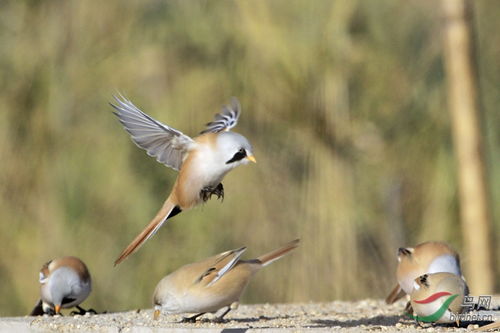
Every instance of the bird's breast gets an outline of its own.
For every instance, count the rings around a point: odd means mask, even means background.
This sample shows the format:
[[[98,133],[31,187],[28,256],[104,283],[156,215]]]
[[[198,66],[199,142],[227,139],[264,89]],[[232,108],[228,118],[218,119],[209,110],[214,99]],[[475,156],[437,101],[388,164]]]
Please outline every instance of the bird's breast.
[[[405,293],[409,294],[413,291],[415,278],[419,277],[420,275],[425,274],[425,270],[420,269],[416,269],[414,270],[408,271],[398,277],[398,281],[401,287]]]
[[[199,193],[203,188],[210,187],[215,188],[222,180],[225,175],[229,170],[225,165],[218,160],[214,154],[210,154],[210,150],[202,150],[204,151],[191,153],[188,157],[180,170],[176,186],[176,194],[181,207],[184,210],[192,207],[203,202]]]

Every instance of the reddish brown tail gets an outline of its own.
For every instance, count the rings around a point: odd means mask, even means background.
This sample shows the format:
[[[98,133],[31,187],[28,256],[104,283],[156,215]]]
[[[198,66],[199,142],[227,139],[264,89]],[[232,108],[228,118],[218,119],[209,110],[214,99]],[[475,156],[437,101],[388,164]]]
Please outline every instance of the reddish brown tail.
[[[160,210],[152,220],[140,234],[124,249],[120,255],[116,260],[114,264],[116,266],[124,260],[130,255],[139,249],[142,244],[144,243],[155,234],[167,219],[172,217],[176,215],[181,212],[180,208],[171,202],[170,196],[165,202]]]
[[[401,298],[405,295],[405,293],[401,288],[399,284],[397,284],[386,298],[385,300],[386,304],[392,304]]]
[[[299,246],[299,239],[296,239],[277,249],[263,255],[257,258],[262,264],[264,266],[266,266],[271,263],[285,255],[289,252]]]
[[[487,331],[495,329],[500,328],[500,321],[497,321],[490,324],[488,324],[484,326],[479,327],[476,331]]]

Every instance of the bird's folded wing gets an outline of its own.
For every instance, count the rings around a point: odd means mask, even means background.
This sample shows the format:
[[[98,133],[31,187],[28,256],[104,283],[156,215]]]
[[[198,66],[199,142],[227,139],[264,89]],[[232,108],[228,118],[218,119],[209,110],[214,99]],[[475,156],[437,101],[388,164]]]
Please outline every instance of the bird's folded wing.
[[[214,284],[216,282],[235,266],[238,261],[243,253],[246,249],[246,246],[238,249],[230,251],[225,253],[217,259],[213,266],[206,270],[197,280],[205,282],[207,287]]]
[[[212,122],[207,123],[206,129],[201,132],[201,134],[208,133],[217,133],[223,131],[227,131],[235,126],[236,126],[241,110],[240,104],[237,99],[233,97],[231,100],[231,104],[223,107],[220,113],[216,114]]]
[[[119,118],[119,120],[130,135],[132,139],[140,148],[145,149],[150,156],[156,157],[157,161],[176,170],[180,169],[186,153],[195,143],[190,137],[177,130],[170,127],[154,119],[136,107],[133,103],[122,96],[118,97],[114,96],[117,104],[110,105],[118,111],[113,113]]]

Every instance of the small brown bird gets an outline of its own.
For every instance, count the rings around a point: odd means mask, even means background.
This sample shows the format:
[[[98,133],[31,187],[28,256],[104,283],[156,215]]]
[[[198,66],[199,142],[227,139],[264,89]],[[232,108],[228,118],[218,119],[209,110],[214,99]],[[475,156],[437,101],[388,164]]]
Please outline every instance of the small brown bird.
[[[237,124],[241,108],[237,100],[233,99],[231,105],[224,107],[220,113],[216,115],[214,121],[207,124],[207,128],[201,132],[199,136],[192,138],[154,119],[140,110],[131,102],[123,97],[120,99],[115,97],[117,105],[111,104],[116,110],[115,114],[138,147],[147,150],[148,155],[156,157],[157,161],[180,172],[170,194],[157,214],[140,234],[125,248],[115,262],[115,266],[134,252],[145,242],[154,235],[165,222],[181,212],[194,207],[208,200],[213,194],[219,198],[224,196],[224,190],[221,182],[223,178],[229,171],[238,166],[250,162],[256,162],[252,152],[252,147],[245,137],[229,130]]]
[[[459,254],[444,242],[432,241],[419,244],[414,248],[398,248],[398,258],[399,264],[396,272],[398,284],[391,292],[386,299],[386,304],[391,304],[402,297],[406,294],[411,294],[414,286],[414,279],[427,273],[448,272],[460,276],[462,275],[460,265]]]
[[[237,308],[238,302],[251,277],[262,268],[280,258],[298,246],[299,240],[297,239],[273,251],[252,260],[239,260],[246,247],[221,253],[196,263],[186,265],[166,276],[158,284],[153,294],[154,314],[154,319],[158,318],[162,310],[169,314],[190,313],[199,313],[183,320],[185,321],[194,322],[196,318],[208,312],[215,312],[223,307],[227,307],[226,311],[215,320],[220,321],[231,310]]]
[[[48,262],[41,268],[39,275],[39,281],[41,285],[41,298],[30,314],[31,316],[41,315],[45,313],[52,314],[59,314],[62,307],[65,308],[77,307],[82,313],[87,312],[78,306],[87,298],[91,291],[91,278],[88,270],[86,266],[80,259],[70,256],[55,259]]]
[[[411,306],[415,315],[419,317],[433,317],[431,322],[442,323],[450,323],[459,321],[458,314],[462,313],[464,296],[468,294],[468,288],[464,280],[459,275],[445,272],[439,273],[425,274],[415,279],[413,291],[410,295]],[[444,305],[447,301],[452,303]]]

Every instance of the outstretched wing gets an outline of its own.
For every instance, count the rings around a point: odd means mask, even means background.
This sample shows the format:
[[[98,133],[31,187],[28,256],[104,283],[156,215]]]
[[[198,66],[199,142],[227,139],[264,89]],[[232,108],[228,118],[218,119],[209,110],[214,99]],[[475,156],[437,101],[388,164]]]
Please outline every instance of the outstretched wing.
[[[223,107],[220,113],[216,114],[212,122],[207,123],[206,128],[199,134],[210,133],[217,133],[223,131],[227,131],[236,126],[241,110],[240,104],[234,96],[231,100],[231,104]]]
[[[181,166],[185,156],[189,149],[196,143],[188,136],[179,131],[161,123],[140,110],[133,103],[122,96],[118,97],[114,96],[117,103],[116,105],[110,103],[112,107],[117,110],[114,113],[127,131],[136,145],[147,151],[148,155],[155,157],[157,161],[178,171]]]

